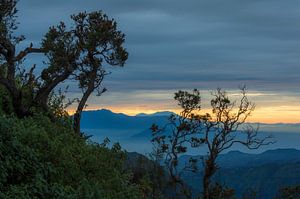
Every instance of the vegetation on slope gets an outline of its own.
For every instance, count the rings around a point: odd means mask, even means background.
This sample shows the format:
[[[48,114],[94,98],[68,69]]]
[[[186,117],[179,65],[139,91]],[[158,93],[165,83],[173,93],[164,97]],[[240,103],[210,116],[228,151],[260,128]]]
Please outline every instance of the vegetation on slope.
[[[39,113],[37,113],[33,116],[21,119],[11,115],[0,114],[0,198],[89,198],[140,198],[139,191],[139,187],[131,182],[131,174],[127,172],[123,169],[123,162],[125,158],[125,154],[117,144],[110,148],[104,145],[95,143],[87,142],[85,138],[74,133],[69,118],[57,117],[55,121],[50,120],[50,118]],[[1,99],[4,99],[2,94]]]

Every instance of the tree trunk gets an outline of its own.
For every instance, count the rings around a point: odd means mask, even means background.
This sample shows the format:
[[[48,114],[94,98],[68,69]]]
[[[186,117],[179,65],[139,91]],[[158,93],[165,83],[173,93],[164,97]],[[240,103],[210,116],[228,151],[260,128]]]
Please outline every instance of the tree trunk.
[[[25,110],[27,110],[24,106],[22,100],[22,93],[18,91],[14,91],[17,93],[13,93],[12,96],[12,100],[14,111],[17,116],[17,117],[21,118],[25,117],[29,115],[28,111]]]
[[[48,84],[45,85],[39,90],[38,91],[35,98],[34,99],[34,103],[39,106],[45,111],[48,111],[48,102],[49,96],[50,94],[57,85],[65,80],[70,76],[71,72],[69,71],[65,73],[64,74],[57,77],[52,81]]]
[[[204,197],[202,198],[206,199],[209,199],[209,192],[210,180],[210,176],[206,174],[204,174],[203,179],[203,193]]]
[[[76,134],[80,134],[80,127],[81,115],[84,108],[89,97],[94,90],[94,83],[92,86],[91,84],[85,92],[84,92],[83,96],[80,101],[78,105],[77,109],[74,115],[73,122],[73,128]]]
[[[16,68],[16,63],[14,59],[15,55],[15,46],[8,40],[4,40],[5,48],[7,49],[7,53],[5,56],[7,63],[7,77],[1,77],[0,83],[4,85],[10,94],[11,95],[14,112],[17,116],[17,117],[22,118],[29,115],[29,107],[25,107],[23,103],[23,94],[21,90],[17,87],[15,78]]]
[[[80,127],[81,115],[81,111],[78,111],[78,109],[74,115],[73,122],[73,127],[74,131],[76,134],[80,134]]]
[[[205,162],[205,167],[203,179],[203,198],[206,199],[210,199],[210,190],[211,178],[214,174],[216,170],[216,163],[215,165],[216,156],[212,154],[210,155],[209,155],[207,160]]]

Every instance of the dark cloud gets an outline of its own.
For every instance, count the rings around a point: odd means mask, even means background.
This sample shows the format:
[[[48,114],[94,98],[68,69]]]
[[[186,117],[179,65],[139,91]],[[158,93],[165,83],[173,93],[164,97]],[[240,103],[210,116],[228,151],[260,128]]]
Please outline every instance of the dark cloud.
[[[50,1],[32,0],[24,0],[19,3],[20,14],[20,32],[25,33],[30,41],[38,42],[50,25],[56,24],[61,20],[69,22],[69,15],[81,11],[102,10],[117,20],[120,28],[127,36],[126,46],[130,54],[126,67],[122,69],[110,70],[114,72],[107,80],[106,85],[111,87],[111,91],[150,90],[164,90],[198,87],[204,89],[209,89],[221,86],[228,89],[235,88],[242,84],[246,84],[254,90],[268,90],[280,92],[287,91],[299,93],[300,77],[300,28],[299,24],[300,18],[300,0],[253,0],[249,1],[231,0],[190,0],[186,1],[172,0],[103,0],[99,1],[93,0],[54,0]]]

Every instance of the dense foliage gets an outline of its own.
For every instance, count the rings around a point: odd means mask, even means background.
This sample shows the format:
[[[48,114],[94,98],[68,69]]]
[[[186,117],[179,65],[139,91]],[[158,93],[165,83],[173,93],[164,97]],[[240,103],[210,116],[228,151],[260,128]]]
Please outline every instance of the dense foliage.
[[[126,36],[118,30],[116,22],[100,11],[88,13],[82,12],[71,16],[72,25],[68,26],[62,22],[58,25],[50,27],[41,42],[41,46],[33,47],[33,43],[19,52],[20,44],[26,37],[17,33],[17,0],[0,0],[0,198],[18,198],[23,199],[46,198],[69,199],[73,198],[94,199],[102,198],[106,199],[139,198],[180,198],[184,195],[188,198],[193,198],[190,189],[177,172],[179,155],[187,152],[186,142],[194,147],[208,145],[208,155],[204,161],[205,169],[203,180],[203,199],[219,199],[232,198],[235,191],[217,184],[213,185],[210,180],[218,168],[216,161],[219,154],[236,143],[244,145],[250,148],[257,148],[265,144],[265,139],[260,140],[256,138],[257,132],[252,129],[245,130],[246,140],[239,140],[236,135],[237,130],[246,120],[254,108],[247,98],[243,89],[237,114],[232,112],[236,104],[229,100],[225,92],[219,90],[214,95],[215,99],[211,101],[212,114],[199,115],[195,113],[201,109],[199,92],[195,90],[191,93],[180,91],[174,96],[183,110],[180,115],[171,115],[168,125],[174,128],[170,136],[161,135],[164,129],[160,129],[157,125],[152,125],[153,140],[158,146],[152,161],[140,156],[127,157],[127,163],[125,164],[126,155],[118,144],[108,147],[106,142],[102,144],[90,142],[80,131],[81,114],[91,94],[95,92],[100,95],[107,90],[101,86],[105,76],[109,74],[103,66],[124,66],[129,54],[123,46]],[[64,109],[64,96],[52,94],[59,89],[59,84],[68,80],[76,80],[78,88],[82,90],[82,95],[80,99],[73,99],[79,103],[72,119]],[[37,53],[46,57],[45,66],[40,74],[36,74],[34,64],[29,70],[23,63],[26,57],[32,53]],[[282,197],[299,196],[298,188],[282,189]],[[164,168],[160,166],[162,157],[166,157],[166,174]],[[210,138],[212,131],[214,135]]]
[[[42,39],[40,46],[32,43],[24,49],[24,46],[19,45],[25,40],[25,35],[20,35],[17,31],[18,25],[17,16],[18,12],[17,7],[18,0],[0,0],[0,85],[6,88],[6,90],[12,101],[14,114],[20,118],[28,116],[32,116],[35,109],[40,109],[52,116],[48,104],[52,92],[57,90],[62,82],[71,81],[76,81],[78,87],[82,92],[82,96],[72,100],[78,101],[77,108],[73,118],[73,127],[76,133],[80,135],[80,124],[81,114],[85,106],[90,95],[96,91],[99,96],[108,89],[102,87],[102,82],[105,76],[109,74],[105,66],[124,66],[129,54],[123,46],[125,40],[125,36],[122,32],[118,30],[117,23],[101,11],[85,12],[81,12],[71,16],[71,25],[67,26],[64,22],[60,22],[58,26],[51,26]],[[33,53],[38,54],[47,60],[43,62],[43,68],[40,74],[35,70],[36,63],[29,69],[25,66],[24,61],[28,55]]]
[[[100,94],[106,90],[101,87],[101,82],[107,73],[104,68],[104,64],[115,66],[124,66],[128,54],[122,46],[125,40],[125,35],[117,29],[117,23],[100,11],[88,13],[84,12],[72,15],[73,26],[67,27],[62,21],[59,25],[50,27],[41,42],[41,46],[33,47],[32,43],[23,50],[19,51],[21,42],[26,38],[16,32],[18,27],[17,16],[17,0],[0,0],[0,172],[0,198],[139,198],[139,187],[131,182],[131,174],[124,170],[124,164],[125,154],[118,145],[108,148],[102,144],[90,143],[80,132],[80,115],[87,102],[88,97],[96,90]],[[78,107],[72,121],[64,109],[64,95],[53,95],[61,82],[71,79],[77,81],[79,87],[83,92],[82,98],[78,100]],[[30,53],[37,53],[48,58],[40,75],[36,74],[34,65],[28,70],[24,65],[23,61]]]
[[[0,198],[139,198],[139,187],[130,182],[131,178],[130,174],[124,171],[123,164],[125,153],[121,149],[119,145],[115,145],[111,148],[95,143],[89,143],[83,138],[73,133],[73,130],[67,119],[54,122],[47,117],[37,113],[35,116],[22,119],[1,114],[0,119]]]

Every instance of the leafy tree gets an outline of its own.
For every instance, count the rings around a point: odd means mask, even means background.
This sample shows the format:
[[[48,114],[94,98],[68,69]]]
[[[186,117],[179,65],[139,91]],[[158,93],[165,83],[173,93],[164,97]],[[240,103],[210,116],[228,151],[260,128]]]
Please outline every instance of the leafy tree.
[[[196,110],[200,110],[200,100],[199,91],[195,90],[191,93],[180,91],[175,94],[175,99],[178,103],[183,109],[179,115],[173,114],[169,117],[169,122],[161,128],[154,123],[151,128],[153,135],[152,143],[154,144],[154,149],[155,153],[161,156],[166,156],[164,162],[168,171],[170,178],[170,184],[174,189],[175,194],[180,198],[182,194],[189,199],[191,196],[191,191],[184,182],[181,177],[183,170],[178,170],[178,159],[180,155],[187,152],[187,142],[195,146],[201,144],[204,140],[198,139],[194,136],[197,132],[200,124],[198,116],[192,112]],[[184,170],[190,168],[188,165]],[[164,132],[171,132],[167,134]]]
[[[241,88],[241,98],[239,102],[232,102],[229,98],[226,92],[220,89],[212,93],[213,98],[211,101],[211,113],[202,114],[200,110],[201,106],[200,94],[196,89],[191,93],[184,91],[175,92],[175,98],[182,109],[180,114],[171,116],[167,125],[161,128],[154,124],[151,129],[154,137],[152,141],[156,144],[157,148],[165,155],[165,162],[174,183],[181,185],[183,181],[178,170],[178,156],[187,152],[188,147],[206,147],[207,153],[203,160],[204,169],[203,180],[203,199],[211,199],[211,179],[219,167],[215,162],[220,153],[231,148],[234,144],[239,144],[251,149],[256,149],[262,146],[273,143],[271,136],[263,137],[259,137],[258,130],[249,125],[245,124],[246,120],[251,114],[254,109],[254,105],[248,100],[245,88]],[[191,159],[188,165],[184,167],[196,172],[198,168],[197,165],[197,160]]]
[[[80,130],[80,121],[81,113],[90,95],[97,89],[97,95],[99,96],[107,90],[105,88],[101,89],[100,87],[104,77],[108,74],[103,67],[103,61],[113,66],[123,66],[127,60],[128,54],[122,46],[124,42],[124,34],[117,30],[117,25],[115,21],[111,20],[100,12],[94,12],[89,14],[85,13],[81,13],[77,15],[73,15],[72,18],[74,20],[76,27],[74,31],[75,35],[78,39],[78,45],[82,50],[82,60],[79,64],[77,73],[75,75],[79,83],[78,86],[82,89],[83,95],[79,102],[74,118],[75,126],[75,130],[78,134]]]
[[[123,66],[129,55],[122,46],[125,40],[125,36],[122,32],[118,31],[116,22],[100,11],[88,13],[84,12],[71,16],[73,24],[69,29],[62,21],[59,25],[50,27],[42,40],[40,47],[34,49],[33,44],[19,52],[16,52],[16,46],[26,38],[23,35],[19,36],[15,36],[15,32],[17,28],[16,16],[17,12],[16,5],[18,0],[1,0],[0,11],[0,16],[1,20],[0,25],[0,84],[4,86],[11,97],[15,114],[20,118],[34,114],[32,108],[38,108],[49,114],[49,99],[52,92],[57,89],[58,85],[67,80],[77,80],[79,89],[82,89],[83,93],[74,116],[74,129],[76,133],[80,133],[80,123],[81,113],[85,106],[89,97],[94,91],[98,91],[99,95],[107,90],[100,87],[104,78],[108,73],[104,66],[105,64],[113,66]],[[47,65],[38,77],[34,73],[35,65],[28,71],[18,69],[22,64],[23,60],[31,53],[38,53],[43,54],[48,58]]]
[[[123,66],[127,58],[127,53],[122,46],[124,39],[124,34],[117,30],[116,22],[101,12],[81,13],[72,16],[73,24],[69,29],[62,21],[58,26],[50,27],[42,41],[40,47],[36,48],[31,44],[23,50],[17,52],[17,46],[26,38],[22,36],[16,36],[17,24],[17,0],[0,0],[0,137],[0,198],[20,198],[24,199],[39,198],[54,198],[69,199],[82,198],[93,199],[104,198],[108,199],[119,198],[141,198],[141,185],[136,184],[131,181],[132,177],[130,172],[124,170],[124,162],[126,155],[118,144],[108,147],[104,144],[99,144],[88,141],[85,137],[74,134],[74,130],[79,133],[80,115],[90,95],[99,88],[100,93],[105,92],[100,84],[107,73],[103,65]],[[55,94],[59,84],[67,80],[76,80],[83,91],[83,96],[79,102],[73,126],[62,102],[66,100],[62,92]],[[38,53],[43,54],[48,58],[47,65],[39,76],[34,73],[35,65],[28,70],[23,69],[23,61],[30,53]]]

